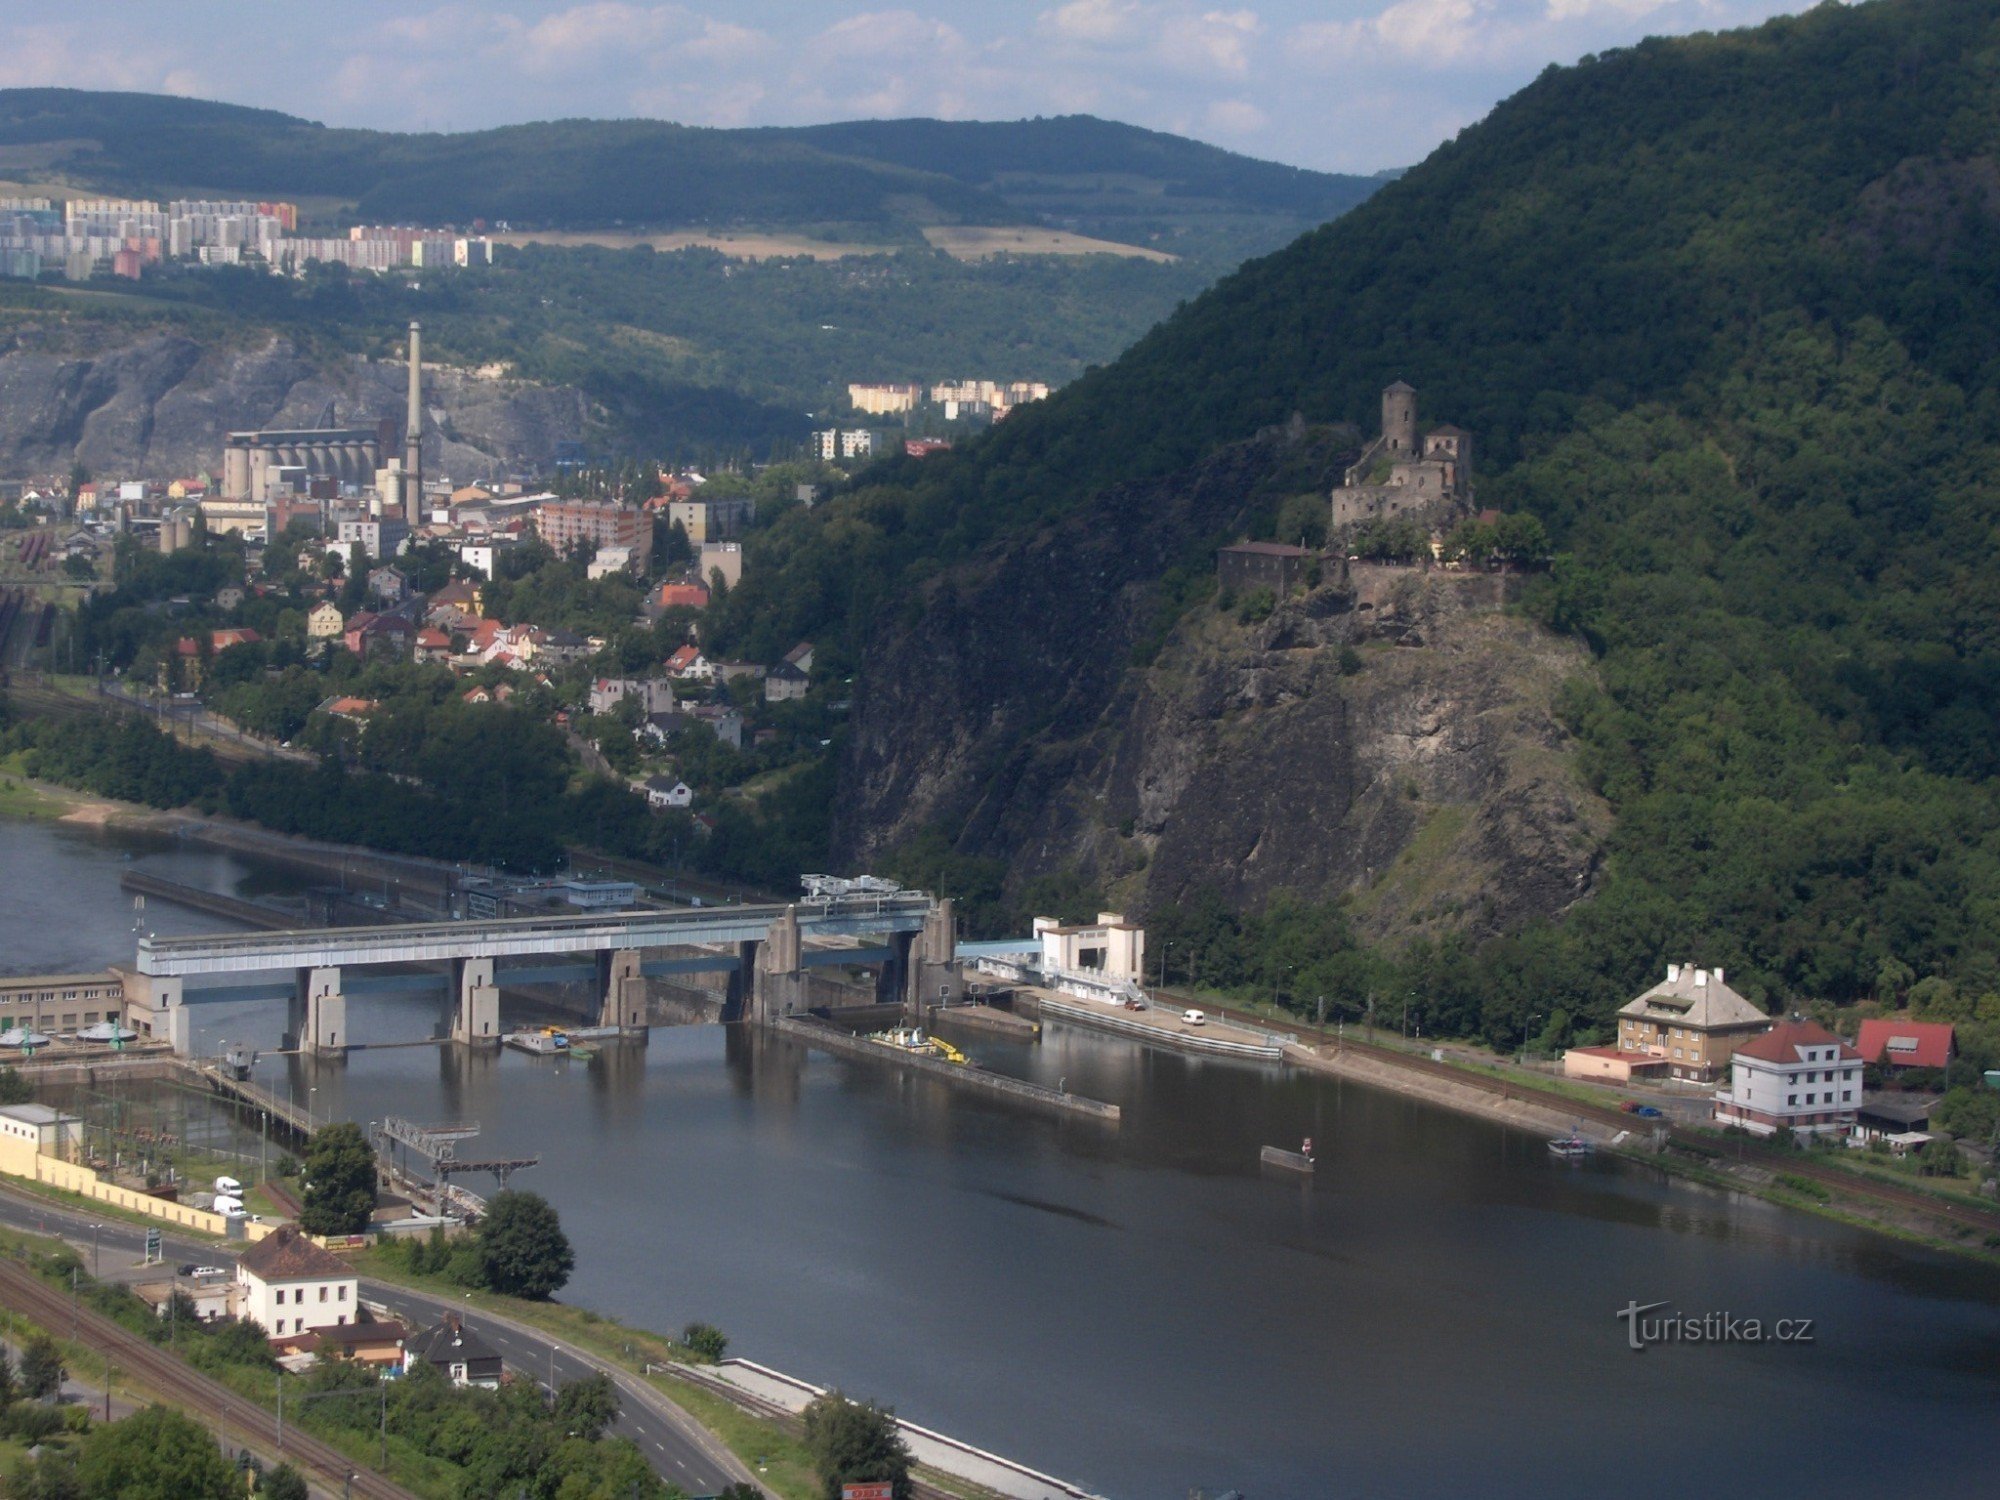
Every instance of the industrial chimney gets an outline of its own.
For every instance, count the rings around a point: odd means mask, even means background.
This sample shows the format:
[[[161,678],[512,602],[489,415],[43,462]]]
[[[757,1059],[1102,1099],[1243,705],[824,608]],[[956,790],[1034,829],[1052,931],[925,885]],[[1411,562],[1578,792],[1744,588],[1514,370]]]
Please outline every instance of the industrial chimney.
[[[422,470],[421,327],[418,321],[412,319],[409,329],[407,412],[405,426],[405,454],[402,480],[405,522],[413,530],[421,524],[422,500]]]

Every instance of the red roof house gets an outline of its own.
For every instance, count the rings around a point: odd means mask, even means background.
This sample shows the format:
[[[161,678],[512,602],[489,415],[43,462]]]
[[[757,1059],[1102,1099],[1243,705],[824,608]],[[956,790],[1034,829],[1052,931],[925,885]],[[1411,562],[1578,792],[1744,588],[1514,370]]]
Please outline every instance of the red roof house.
[[[1892,1067],[1945,1068],[1955,1049],[1954,1029],[1950,1024],[1917,1022],[1894,1018],[1863,1021],[1855,1047],[1864,1062]]]
[[[1859,1061],[1860,1053],[1826,1029],[1813,1021],[1789,1020],[1779,1023],[1763,1034],[1739,1046],[1735,1054],[1771,1063],[1789,1066],[1809,1061],[1802,1055],[1809,1049],[1819,1053],[1831,1048],[1838,1050],[1838,1057],[1826,1056],[1821,1061]]]

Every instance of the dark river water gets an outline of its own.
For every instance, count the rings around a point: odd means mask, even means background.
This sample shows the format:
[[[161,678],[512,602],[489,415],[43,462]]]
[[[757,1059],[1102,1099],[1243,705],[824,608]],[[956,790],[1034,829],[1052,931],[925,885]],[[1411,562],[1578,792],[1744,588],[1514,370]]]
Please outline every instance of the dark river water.
[[[725,1329],[733,1352],[894,1405],[902,1414],[1117,1497],[1171,1500],[1238,1487],[1251,1500],[1328,1496],[1617,1495],[1993,1496],[2000,1482],[2000,1275],[1876,1236],[1604,1161],[1578,1168],[1553,1161],[1540,1138],[1341,1082],[1181,1057],[1057,1026],[1037,1045],[961,1039],[983,1062],[1121,1103],[1122,1129],[1046,1118],[768,1038],[703,1027],[655,1031],[651,1044],[583,1062],[417,1048],[365,1051],[295,1076],[321,1115],[479,1120],[481,1154],[541,1156],[520,1180],[557,1204],[580,1260],[566,1298],[660,1330],[700,1317]],[[82,968],[129,956],[133,911],[115,883],[132,859],[172,877],[239,892],[285,884],[236,860],[37,825],[0,824],[0,969]],[[1691,1316],[1813,1320],[1811,1343],[1628,1347],[1617,1311],[1635,1300]],[[350,1000],[351,1032],[382,1041],[430,1034],[434,1004],[407,993]],[[205,1037],[275,1042],[279,1005],[204,1007]],[[1312,1135],[1322,1163],[1312,1186],[1259,1175],[1257,1148]],[[157,903],[144,917],[162,932],[219,925]],[[282,1060],[259,1065],[283,1088]]]

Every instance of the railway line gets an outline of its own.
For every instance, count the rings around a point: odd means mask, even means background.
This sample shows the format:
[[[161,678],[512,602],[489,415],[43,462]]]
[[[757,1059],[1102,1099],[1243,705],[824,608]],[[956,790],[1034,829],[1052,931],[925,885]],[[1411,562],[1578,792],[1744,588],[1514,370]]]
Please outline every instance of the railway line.
[[[19,1265],[0,1261],[0,1303],[57,1334],[74,1325],[78,1344],[109,1358],[113,1367],[138,1377],[159,1392],[173,1392],[176,1402],[226,1435],[241,1434],[246,1444],[311,1471],[322,1483],[340,1489],[352,1483],[349,1493],[367,1500],[418,1500],[412,1493],[373,1470],[362,1467],[328,1443],[296,1427],[282,1429],[275,1415],[193,1369],[180,1359],[90,1309],[75,1308],[62,1292]]]

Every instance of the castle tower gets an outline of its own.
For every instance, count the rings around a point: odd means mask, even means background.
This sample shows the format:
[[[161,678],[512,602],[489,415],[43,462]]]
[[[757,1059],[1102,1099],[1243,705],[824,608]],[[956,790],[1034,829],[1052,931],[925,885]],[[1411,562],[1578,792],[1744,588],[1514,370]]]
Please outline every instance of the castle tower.
[[[1382,433],[1385,451],[1399,457],[1415,457],[1417,452],[1416,429],[1416,392],[1411,386],[1399,380],[1385,389],[1382,395]]]
[[[413,530],[422,523],[422,473],[421,450],[422,429],[420,323],[413,319],[409,326],[407,409],[405,424],[405,452],[402,491],[404,521]]]

